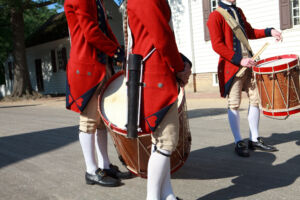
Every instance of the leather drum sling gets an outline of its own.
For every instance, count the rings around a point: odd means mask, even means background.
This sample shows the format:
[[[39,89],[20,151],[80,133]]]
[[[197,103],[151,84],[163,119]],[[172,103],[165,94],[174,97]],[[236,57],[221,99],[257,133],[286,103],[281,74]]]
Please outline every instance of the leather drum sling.
[[[219,7],[215,10],[217,11],[223,16],[227,23],[230,27],[234,33],[235,35],[239,40],[253,56],[253,52],[247,38],[244,33],[239,23],[224,9],[220,7]],[[242,77],[244,73],[244,72],[247,68],[248,67],[243,67],[237,72],[236,77]]]

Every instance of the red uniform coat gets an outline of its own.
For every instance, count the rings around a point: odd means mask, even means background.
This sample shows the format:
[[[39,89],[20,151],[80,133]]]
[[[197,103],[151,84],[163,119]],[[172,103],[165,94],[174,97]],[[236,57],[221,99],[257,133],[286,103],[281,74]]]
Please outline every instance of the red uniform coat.
[[[96,1],[94,0],[65,0],[64,7],[65,13],[68,23],[71,39],[71,45],[70,58],[67,67],[67,87],[66,100],[67,108],[77,112],[82,112],[96,88],[103,78],[105,76],[106,66],[97,61],[97,54],[96,49],[104,53],[109,56],[113,56],[116,50],[119,45],[106,19],[102,22],[107,24],[108,36],[105,35],[100,29],[98,23]]]
[[[230,27],[225,20],[221,14],[217,11],[213,11],[210,15],[207,24],[209,31],[211,39],[212,46],[215,52],[220,55],[218,66],[218,73],[220,92],[222,97],[226,97],[230,90],[231,84],[235,75],[239,69],[240,62],[242,58],[242,52],[239,40],[236,37]],[[237,8],[239,20],[241,25],[245,32],[248,39],[256,39],[265,37],[270,36],[271,28],[263,29],[253,29],[251,25],[248,23],[244,14],[240,8]],[[225,9],[234,17],[233,13],[229,7],[221,2],[220,1],[220,6]]]
[[[143,130],[148,132],[153,131],[171,104],[177,99],[178,93],[178,88],[176,80],[175,72],[182,71],[184,70],[184,64],[176,44],[174,34],[168,22],[171,20],[171,11],[168,2],[165,0],[146,0],[141,2],[140,0],[128,0],[128,6],[127,4],[129,26],[132,32],[133,40],[133,46],[132,53],[142,55],[144,58],[155,46],[156,50],[145,63],[144,70],[144,84],[142,96],[141,119]]]

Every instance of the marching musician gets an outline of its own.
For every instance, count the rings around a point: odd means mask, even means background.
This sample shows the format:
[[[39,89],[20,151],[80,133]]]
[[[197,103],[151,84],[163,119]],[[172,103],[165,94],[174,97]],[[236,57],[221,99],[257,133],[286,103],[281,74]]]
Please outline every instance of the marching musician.
[[[178,50],[171,24],[171,11],[167,0],[148,0],[144,1],[136,0],[128,0],[123,3],[128,14],[128,27],[130,28],[132,37],[132,51],[129,53],[141,55],[144,58],[149,57],[144,61],[143,80],[143,85],[141,109],[141,127],[144,132],[152,132],[152,149],[148,164],[147,185],[147,200],[159,200],[164,199],[173,200],[177,199],[173,192],[170,179],[170,156],[177,146],[179,131],[179,123],[177,101],[179,86],[185,86],[188,82],[189,77],[191,73],[191,62],[185,57],[178,52]]]
[[[71,43],[70,58],[68,62],[67,71],[66,107],[71,110],[80,113],[79,126],[79,140],[81,145],[86,166],[85,180],[87,184],[98,184],[102,186],[119,186],[121,182],[120,178],[127,178],[131,177],[131,172],[120,172],[117,166],[111,164],[107,152],[107,132],[104,124],[97,109],[98,104],[97,98],[103,85],[111,75],[111,66],[108,65],[108,58],[111,57],[117,62],[122,62],[124,57],[124,52],[120,46],[109,25],[102,0],[65,0],[64,7],[70,33]],[[98,164],[96,161],[96,157],[95,149],[96,148]]]
[[[227,97],[228,103],[228,118],[235,142],[235,152],[240,156],[245,157],[249,156],[249,149],[266,151],[270,152],[278,150],[275,147],[265,144],[261,137],[259,137],[259,131],[258,131],[260,115],[259,104],[259,98],[258,93],[252,72],[251,67],[257,63],[251,57],[253,56],[246,44],[238,39],[238,33],[234,33],[224,17],[219,11],[215,10],[210,15],[207,24],[211,39],[211,43],[214,51],[220,55],[218,67],[218,73],[220,92],[222,97]],[[257,39],[272,36],[278,41],[282,40],[281,33],[273,28],[259,29],[253,29],[251,25],[247,22],[246,18],[242,10],[236,6],[236,0],[219,0],[219,7],[224,9],[239,24],[246,39]],[[243,89],[247,93],[249,100],[248,119],[250,130],[248,145],[243,141],[240,132],[240,122],[239,109],[241,101],[241,95]],[[236,75],[240,68],[241,67],[246,67],[248,68],[245,73],[238,77]]]

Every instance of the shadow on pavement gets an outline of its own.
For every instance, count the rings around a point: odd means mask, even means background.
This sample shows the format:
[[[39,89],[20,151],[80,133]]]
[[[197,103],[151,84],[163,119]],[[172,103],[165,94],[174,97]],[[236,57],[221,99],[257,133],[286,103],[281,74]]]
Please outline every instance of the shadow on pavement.
[[[213,116],[227,114],[227,110],[229,109],[225,108],[205,108],[203,109],[198,109],[188,110],[187,113],[189,119],[201,117]],[[240,109],[240,111],[246,110],[244,109]]]
[[[77,141],[78,139],[78,135],[74,133],[76,133],[78,129],[78,126],[72,126],[68,127],[43,131],[28,133],[17,135],[10,136],[0,137],[0,169],[4,167],[31,157],[51,151]]]
[[[20,105],[6,106],[0,106],[0,110],[2,108],[13,108],[22,107],[26,107],[37,106],[41,104],[32,104],[30,105]]]
[[[172,175],[172,178],[177,179],[196,179],[207,180],[224,178],[228,178],[232,177],[232,186],[215,191],[200,198],[197,200],[227,200],[241,197],[245,197],[275,188],[279,188],[293,184],[300,175],[300,155],[295,156],[282,163],[273,165],[272,163],[276,160],[276,152],[272,153],[262,152],[251,152],[251,156],[248,158],[243,158],[234,154],[234,144],[230,144],[218,147],[209,147],[191,152],[189,157],[186,163],[179,171]],[[275,145],[278,144],[295,141],[295,144],[300,145],[300,131],[295,131],[290,133],[275,133],[270,137],[265,139],[266,143]],[[299,152],[298,148],[293,150]],[[198,188],[202,188],[200,184]]]

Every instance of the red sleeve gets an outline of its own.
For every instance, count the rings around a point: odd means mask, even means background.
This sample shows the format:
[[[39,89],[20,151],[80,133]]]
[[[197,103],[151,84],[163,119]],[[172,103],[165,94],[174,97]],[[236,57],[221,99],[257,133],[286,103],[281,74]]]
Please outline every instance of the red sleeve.
[[[263,29],[256,29],[252,28],[252,26],[248,22],[242,10],[240,8],[239,11],[244,22],[245,28],[246,33],[248,38],[251,39],[257,39],[266,37],[265,31],[267,30]]]
[[[225,37],[223,27],[223,23],[226,22],[221,15],[216,11],[215,11],[210,14],[207,24],[209,30],[212,46],[212,47],[216,53],[217,53],[222,57],[231,62],[232,59],[235,53],[233,49],[228,48],[226,44],[225,43]]]
[[[155,47],[168,65],[172,67],[176,72],[184,70],[184,64],[179,53],[176,43],[175,36],[169,24],[169,19],[166,18],[166,12],[168,12],[169,7],[166,0],[146,0],[141,2],[139,1],[131,1],[131,6],[135,8],[132,11],[139,20],[142,23],[149,34]]]
[[[90,13],[92,12],[94,8],[93,9],[92,1],[86,0],[78,0],[78,8],[75,12],[79,22],[79,25],[82,30],[84,34],[85,39],[92,45],[109,56],[113,56],[116,50],[119,45],[106,36],[100,29],[97,22]]]

